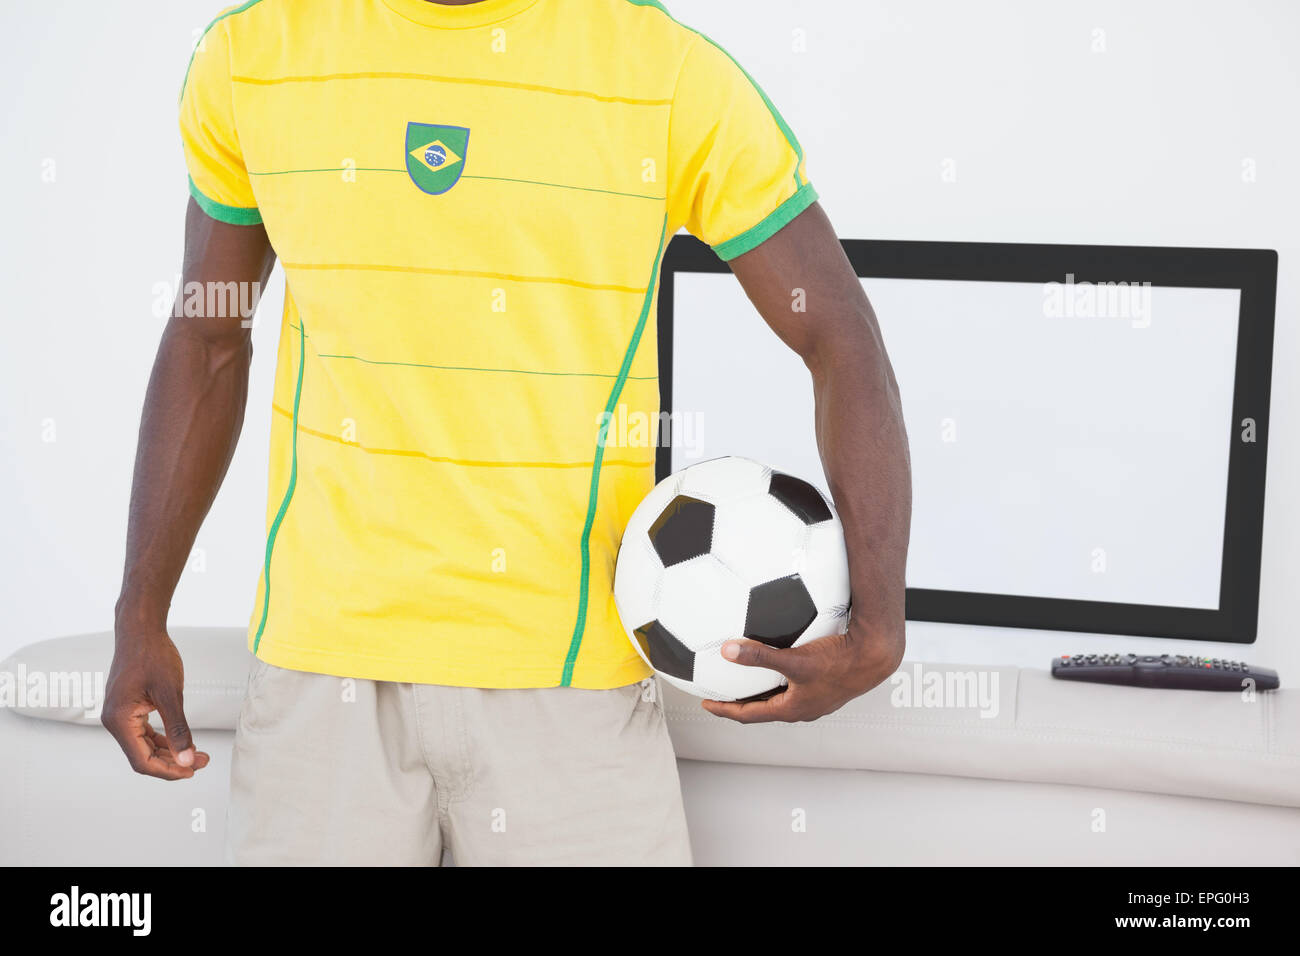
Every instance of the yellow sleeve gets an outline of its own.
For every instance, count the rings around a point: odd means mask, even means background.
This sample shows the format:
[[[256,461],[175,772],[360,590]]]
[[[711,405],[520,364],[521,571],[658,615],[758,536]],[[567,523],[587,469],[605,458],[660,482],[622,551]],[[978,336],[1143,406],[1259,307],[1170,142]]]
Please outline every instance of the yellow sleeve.
[[[232,224],[245,225],[260,223],[261,219],[240,148],[233,112],[229,32],[221,17],[209,27],[194,52],[182,87],[179,120],[184,155],[189,174],[189,190],[199,205],[210,217]]]
[[[729,260],[755,248],[815,201],[818,195],[806,178],[802,151],[792,131],[762,91],[730,56],[706,37],[698,35],[686,55],[674,94],[669,134],[668,211],[671,225],[683,225],[694,235],[710,245],[721,259]]]

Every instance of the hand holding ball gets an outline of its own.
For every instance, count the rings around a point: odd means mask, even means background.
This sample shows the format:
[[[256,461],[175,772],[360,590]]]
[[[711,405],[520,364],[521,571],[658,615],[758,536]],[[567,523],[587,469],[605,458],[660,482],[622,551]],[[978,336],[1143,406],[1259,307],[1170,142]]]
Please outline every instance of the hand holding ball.
[[[847,630],[850,595],[848,568],[842,528],[831,504],[813,485],[745,458],[726,457],[695,464],[661,481],[636,508],[625,530],[617,561],[613,593],[621,620],[636,650],[663,679],[694,695],[721,700],[736,700],[773,690],[785,682],[776,671],[737,664],[723,658],[720,649],[726,641],[744,637],[783,649]]]

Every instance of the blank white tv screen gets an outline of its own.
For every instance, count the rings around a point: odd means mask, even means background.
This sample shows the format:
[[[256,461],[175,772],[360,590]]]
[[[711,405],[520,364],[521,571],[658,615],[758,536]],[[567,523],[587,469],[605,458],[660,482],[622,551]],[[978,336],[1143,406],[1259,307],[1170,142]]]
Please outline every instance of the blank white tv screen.
[[[1219,606],[1240,290],[1150,287],[1129,301],[1089,308],[1081,297],[1031,282],[862,279],[877,314],[900,385],[913,462],[914,510],[907,582],[913,588],[1211,609]],[[744,455],[827,487],[815,441],[810,377],[801,361],[770,332],[730,273],[679,273],[675,276],[673,334],[673,470],[719,455]]]

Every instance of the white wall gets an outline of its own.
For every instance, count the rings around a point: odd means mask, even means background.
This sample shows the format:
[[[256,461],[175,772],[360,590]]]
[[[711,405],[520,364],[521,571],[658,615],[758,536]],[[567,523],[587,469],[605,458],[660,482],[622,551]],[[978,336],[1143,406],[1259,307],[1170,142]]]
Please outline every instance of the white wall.
[[[1281,257],[1259,642],[1253,648],[1181,645],[1300,672],[1291,601],[1300,566],[1300,475],[1297,296],[1300,136],[1293,118],[1300,95],[1300,6],[1284,0],[1250,2],[963,0],[790,3],[785,0],[668,0],[673,14],[721,42],[758,79],[801,137],[814,181],[841,236],[866,238],[1267,247]],[[185,180],[174,121],[175,101],[191,42],[219,5],[205,0],[141,3],[48,0],[9,7],[0,16],[0,187],[3,197],[0,268],[8,311],[0,357],[0,498],[9,506],[0,560],[0,655],[34,639],[107,627],[120,576],[125,515],[139,406],[162,319],[155,316],[156,283],[172,281],[179,264]],[[254,384],[244,436],[225,487],[198,540],[204,563],[187,571],[174,604],[172,622],[240,625],[246,621],[262,551],[270,384],[278,287],[255,337]],[[913,653],[932,659],[1041,662],[1062,649],[1132,646],[1133,641],[915,624]],[[1255,182],[1242,181],[1246,161],[1254,163]]]
[[[176,102],[193,39],[215,13],[213,1],[155,2],[57,0],[36,4],[7,4],[0,16],[0,209],[0,273],[7,307],[0,356],[0,493],[7,512],[0,555],[1,655],[35,639],[109,627],[121,573],[126,510],[141,401],[163,319],[155,315],[158,282],[173,283],[181,261],[186,182],[176,125]],[[256,342],[253,396],[241,446],[222,494],[199,537],[207,568],[185,573],[174,607],[173,623],[241,624],[248,619],[261,548],[274,329],[265,319],[278,313],[281,286],[271,292]]]

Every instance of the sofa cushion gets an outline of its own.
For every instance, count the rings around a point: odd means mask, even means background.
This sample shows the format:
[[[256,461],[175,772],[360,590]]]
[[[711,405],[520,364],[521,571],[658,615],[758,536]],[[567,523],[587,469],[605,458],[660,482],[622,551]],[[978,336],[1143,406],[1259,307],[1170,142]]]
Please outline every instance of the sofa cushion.
[[[659,685],[676,751],[680,758],[747,764],[924,773],[1144,791],[1300,807],[1300,690],[1261,691],[1248,700],[1242,694],[1119,687],[1054,680],[1046,670],[906,662],[890,680],[837,712],[810,723],[741,725],[706,713],[697,700],[665,684]],[[42,641],[24,648],[0,665],[0,705],[29,716],[82,724],[98,724],[99,699],[113,652],[111,632]],[[185,707],[192,729],[234,729],[252,660],[243,628],[170,628],[186,667]],[[12,700],[20,684],[48,692]],[[92,693],[69,694],[78,684]]]
[[[0,664],[0,706],[26,716],[80,724],[99,724],[103,693],[113,654],[114,641],[112,632],[98,632],[41,641],[22,648]],[[239,628],[173,627],[168,631],[183,660],[186,677],[184,693],[185,714],[192,729],[234,729],[253,656],[246,650],[246,630]]]
[[[1145,791],[1300,807],[1300,690],[1284,689],[1253,694],[1139,688],[1059,681],[1043,669],[906,662],[891,679],[838,711],[811,723],[742,725],[708,714],[696,699],[661,684],[675,748],[679,757],[724,762],[929,773]]]

